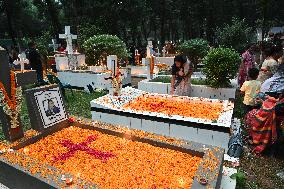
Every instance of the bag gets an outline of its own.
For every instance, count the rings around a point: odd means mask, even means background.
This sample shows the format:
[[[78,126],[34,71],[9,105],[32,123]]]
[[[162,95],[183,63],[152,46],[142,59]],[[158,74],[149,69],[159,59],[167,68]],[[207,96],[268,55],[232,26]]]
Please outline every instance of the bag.
[[[228,150],[227,154],[231,157],[238,158],[240,157],[243,151],[243,143],[242,138],[240,133],[237,134],[232,136],[229,141],[228,146]]]

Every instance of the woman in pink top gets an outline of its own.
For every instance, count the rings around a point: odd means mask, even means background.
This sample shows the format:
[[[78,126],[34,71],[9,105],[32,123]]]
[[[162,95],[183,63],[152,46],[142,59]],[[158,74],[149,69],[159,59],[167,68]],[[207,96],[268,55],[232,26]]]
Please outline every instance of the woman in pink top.
[[[242,59],[243,59],[242,63],[240,67],[238,80],[239,86],[242,86],[244,82],[248,80],[248,70],[254,67],[255,67],[254,59],[252,55],[252,46],[250,46],[242,55]]]

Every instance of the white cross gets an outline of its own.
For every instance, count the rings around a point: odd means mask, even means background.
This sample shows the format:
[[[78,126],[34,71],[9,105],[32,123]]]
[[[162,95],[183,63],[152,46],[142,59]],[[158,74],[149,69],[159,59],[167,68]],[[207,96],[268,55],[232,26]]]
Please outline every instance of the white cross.
[[[165,57],[166,53],[166,47],[164,45],[162,52],[162,56]]]
[[[65,26],[65,34],[59,34],[59,38],[61,39],[65,39],[67,43],[67,48],[66,46],[68,54],[73,54],[73,50],[72,41],[73,39],[77,39],[77,35],[74,35],[70,33],[70,26]]]
[[[56,51],[59,46],[60,45],[56,44],[56,40],[54,39],[52,39],[52,44],[49,44],[50,47],[53,47],[54,52],[56,52]]]
[[[152,41],[148,41],[147,50],[147,54],[146,56],[147,58],[151,57],[152,53],[151,52],[152,47],[153,49]]]
[[[29,64],[29,60],[27,58],[26,60],[26,55],[24,52],[18,55],[19,59],[20,60],[16,60],[12,63],[15,65],[21,64],[19,65],[21,65],[21,71],[24,71],[24,66],[25,64]]]

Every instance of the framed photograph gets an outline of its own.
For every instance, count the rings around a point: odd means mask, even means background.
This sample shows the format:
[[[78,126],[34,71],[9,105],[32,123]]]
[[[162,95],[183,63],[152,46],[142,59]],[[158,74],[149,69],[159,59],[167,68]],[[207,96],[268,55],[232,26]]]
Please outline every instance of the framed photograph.
[[[38,109],[39,110],[43,125],[44,128],[47,128],[56,124],[64,120],[68,119],[67,116],[63,103],[59,87],[51,89],[44,91],[42,91],[34,93],[34,94]]]

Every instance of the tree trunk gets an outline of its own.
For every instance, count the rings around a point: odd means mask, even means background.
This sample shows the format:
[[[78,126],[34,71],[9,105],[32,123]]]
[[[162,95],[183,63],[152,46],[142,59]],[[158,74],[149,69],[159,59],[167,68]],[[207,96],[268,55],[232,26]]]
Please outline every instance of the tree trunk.
[[[7,17],[8,29],[10,31],[8,31],[11,38],[14,46],[16,47],[17,45],[15,34],[13,28],[13,22],[11,13],[10,8],[12,8],[12,6],[10,4],[11,1],[9,0],[4,0],[4,9]]]
[[[161,44],[164,44],[165,42],[165,16],[166,4],[166,0],[162,0],[161,7],[161,12],[160,23],[161,21],[160,25],[161,31],[160,30],[161,40]]]
[[[54,7],[54,2],[53,2],[50,0],[45,0],[47,7],[48,12],[51,19],[51,21],[53,29],[53,36],[56,36],[56,39],[59,40],[59,35],[58,35],[60,32],[60,27],[59,20],[57,14],[58,10],[57,12],[55,5]]]

